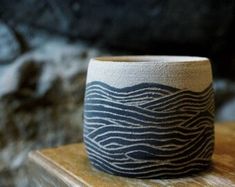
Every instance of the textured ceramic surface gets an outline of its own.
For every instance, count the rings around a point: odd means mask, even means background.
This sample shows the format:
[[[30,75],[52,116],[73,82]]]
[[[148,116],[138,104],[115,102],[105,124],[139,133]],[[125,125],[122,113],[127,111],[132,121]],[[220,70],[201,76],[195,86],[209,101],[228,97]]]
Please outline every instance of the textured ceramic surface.
[[[214,144],[214,97],[212,85],[212,78],[210,62],[207,58],[193,57],[159,56],[133,56],[131,57],[104,57],[91,60],[88,70],[85,100],[84,119],[84,140],[91,163],[97,168],[101,170],[112,174],[130,177],[143,178],[167,178],[185,176],[206,169],[210,165]]]

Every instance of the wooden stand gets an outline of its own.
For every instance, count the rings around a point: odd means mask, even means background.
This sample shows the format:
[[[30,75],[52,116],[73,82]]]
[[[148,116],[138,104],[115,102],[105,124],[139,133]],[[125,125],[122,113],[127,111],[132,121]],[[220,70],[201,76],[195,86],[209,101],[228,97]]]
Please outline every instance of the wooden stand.
[[[29,155],[28,165],[29,173],[32,182],[31,186],[86,186],[101,187],[109,187],[113,186],[117,187],[134,186],[132,187],[146,186],[150,187],[155,186],[216,186],[220,187],[224,186],[235,187],[235,123],[227,123],[223,124],[217,124],[215,127],[216,142],[215,147],[215,152],[213,156],[213,165],[210,170],[191,177],[182,178],[165,180],[145,180],[126,178],[111,175],[98,171],[91,166],[87,157],[83,143],[70,145],[57,148],[49,149],[31,152]]]

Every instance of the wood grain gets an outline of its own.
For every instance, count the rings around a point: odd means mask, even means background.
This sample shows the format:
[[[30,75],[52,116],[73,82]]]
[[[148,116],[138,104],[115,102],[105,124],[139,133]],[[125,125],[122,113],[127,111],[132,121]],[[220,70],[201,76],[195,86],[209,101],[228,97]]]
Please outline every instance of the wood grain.
[[[216,124],[215,129],[215,134],[216,138],[215,145],[215,151],[213,157],[213,165],[211,169],[195,176],[184,178],[166,180],[147,180],[133,179],[114,176],[98,171],[92,167],[89,163],[84,147],[83,143],[70,145],[57,148],[41,150],[29,153],[28,168],[32,181],[32,185],[37,186],[83,186],[106,187],[114,186],[117,187],[122,187],[126,186],[131,187],[146,186],[150,187],[155,186],[175,186],[179,187],[190,186],[202,186],[235,187],[235,123],[225,123],[223,124]]]

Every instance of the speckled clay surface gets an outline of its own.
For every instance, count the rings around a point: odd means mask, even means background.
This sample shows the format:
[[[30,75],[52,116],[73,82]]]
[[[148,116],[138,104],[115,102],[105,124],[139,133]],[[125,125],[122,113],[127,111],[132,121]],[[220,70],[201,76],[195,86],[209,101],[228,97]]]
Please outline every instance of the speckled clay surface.
[[[91,60],[88,70],[85,100],[84,119],[84,140],[91,163],[97,168],[101,170],[112,174],[130,177],[143,178],[168,178],[185,176],[206,169],[210,165],[214,144],[214,97],[212,83],[211,65],[207,58],[195,57],[155,56],[133,56],[129,57],[102,57]]]

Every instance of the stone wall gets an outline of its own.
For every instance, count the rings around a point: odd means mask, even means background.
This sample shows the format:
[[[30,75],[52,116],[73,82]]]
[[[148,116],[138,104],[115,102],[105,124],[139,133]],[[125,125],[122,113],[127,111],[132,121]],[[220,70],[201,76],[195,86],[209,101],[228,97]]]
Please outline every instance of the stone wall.
[[[100,50],[98,50],[81,42],[68,42],[64,37],[55,37],[48,34],[43,37],[35,35],[32,41],[29,42],[30,50],[23,52],[20,43],[11,28],[1,22],[0,27],[0,44],[0,59],[2,60],[0,64],[0,186],[18,186],[22,187],[27,186],[28,182],[26,174],[25,161],[29,151],[45,147],[52,147],[60,145],[82,141],[82,120],[83,100],[87,65],[90,58],[105,53]],[[37,36],[42,41],[38,42],[33,42],[33,40],[37,41]]]
[[[65,35],[71,39],[82,39],[94,44],[111,49],[120,50],[125,53],[128,51],[137,54],[172,54],[195,55],[207,56],[211,58],[215,64],[215,69],[216,75],[235,79],[233,73],[235,70],[235,50],[233,46],[235,39],[235,19],[234,15],[235,7],[235,1],[231,0],[224,1],[202,0],[193,1],[185,0],[150,0],[146,1],[138,0],[101,0],[97,1],[93,0],[55,0],[20,0],[16,1],[8,0],[1,0],[0,11],[0,17],[14,28],[21,25],[26,25],[36,29],[42,29],[51,32]]]

